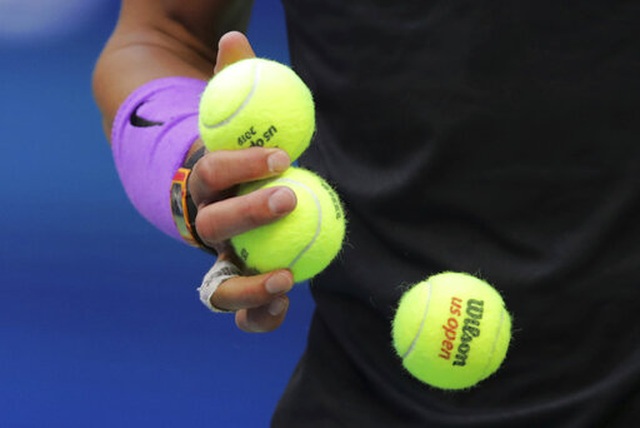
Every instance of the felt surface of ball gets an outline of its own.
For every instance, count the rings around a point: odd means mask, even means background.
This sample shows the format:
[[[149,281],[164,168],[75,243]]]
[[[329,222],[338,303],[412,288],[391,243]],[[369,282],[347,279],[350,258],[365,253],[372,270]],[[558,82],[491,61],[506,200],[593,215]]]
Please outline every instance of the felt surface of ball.
[[[282,268],[290,268],[296,283],[312,278],[326,268],[340,251],[345,235],[345,215],[339,197],[326,181],[317,174],[302,168],[290,167],[286,172],[277,177],[248,184],[241,187],[239,194],[244,194],[258,189],[279,186],[287,186],[295,192],[297,200],[296,208],[286,216],[273,223],[259,227],[232,238],[231,242],[236,252],[249,268],[262,272],[267,272]]]
[[[201,97],[199,109],[199,129],[201,138],[209,151],[241,149],[254,146],[267,147],[278,147],[288,152],[291,159],[295,160],[307,149],[315,130],[315,107],[311,92],[307,86],[291,68],[275,61],[259,58],[252,58],[239,61],[224,68],[209,81]]]
[[[505,358],[511,337],[511,318],[499,293],[486,282],[465,273],[446,272],[432,276],[409,289],[401,298],[392,326],[393,345],[405,368],[419,380],[434,387],[447,390],[468,389],[496,372]]]

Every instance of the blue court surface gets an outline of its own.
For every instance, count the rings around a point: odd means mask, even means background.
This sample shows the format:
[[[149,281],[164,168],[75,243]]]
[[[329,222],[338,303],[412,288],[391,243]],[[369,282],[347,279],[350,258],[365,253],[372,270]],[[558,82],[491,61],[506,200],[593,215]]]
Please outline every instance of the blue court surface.
[[[116,1],[104,1],[97,13],[83,14],[85,23],[63,22],[65,31],[23,38],[0,33],[0,127],[0,172],[3,200],[0,218],[0,427],[267,427],[269,417],[305,345],[305,338],[313,305],[305,284],[291,292],[292,303],[287,321],[276,333],[252,336],[236,329],[231,315],[213,315],[199,303],[196,289],[212,258],[160,234],[137,214],[122,191],[91,95],[90,77],[93,64],[118,15]],[[257,1],[249,33],[258,54],[287,62],[285,34],[281,6],[277,0]]]

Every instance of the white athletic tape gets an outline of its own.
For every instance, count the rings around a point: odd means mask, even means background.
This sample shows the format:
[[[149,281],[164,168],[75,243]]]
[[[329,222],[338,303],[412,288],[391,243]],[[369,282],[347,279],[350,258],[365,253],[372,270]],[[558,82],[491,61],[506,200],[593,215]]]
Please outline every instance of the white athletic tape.
[[[200,300],[204,305],[212,311],[218,313],[228,313],[234,311],[225,310],[217,308],[211,304],[210,300],[213,295],[221,284],[228,279],[241,275],[240,269],[230,261],[218,259],[204,277],[201,285],[198,289]]]

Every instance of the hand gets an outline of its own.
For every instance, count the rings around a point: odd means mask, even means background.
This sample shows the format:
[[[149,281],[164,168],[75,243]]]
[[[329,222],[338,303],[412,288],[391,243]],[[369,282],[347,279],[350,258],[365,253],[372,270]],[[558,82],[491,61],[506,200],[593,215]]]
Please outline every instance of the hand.
[[[239,184],[277,175],[285,171],[290,165],[290,160],[286,152],[278,149],[254,147],[235,151],[220,151],[208,153],[195,164],[189,179],[189,191],[198,210],[195,225],[199,237],[209,246],[217,250],[219,259],[232,261],[239,266],[243,266],[228,242],[231,237],[276,220],[288,214],[295,208],[296,200],[295,194],[287,187],[276,187],[257,191],[241,196],[235,196],[235,188]],[[250,332],[267,332],[278,328],[284,320],[289,304],[286,294],[293,286],[293,276],[289,270],[279,270],[263,274],[234,277],[223,282],[211,298],[211,304],[217,308],[236,312],[236,324],[240,329]],[[256,56],[247,40],[241,33],[232,32],[225,35],[220,42],[215,72],[236,61]]]

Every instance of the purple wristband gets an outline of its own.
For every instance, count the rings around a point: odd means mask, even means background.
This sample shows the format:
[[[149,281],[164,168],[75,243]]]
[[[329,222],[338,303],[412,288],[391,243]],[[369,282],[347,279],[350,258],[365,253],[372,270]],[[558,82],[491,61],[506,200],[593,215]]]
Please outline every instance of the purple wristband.
[[[170,77],[152,81],[136,89],[120,107],[114,121],[111,140],[114,160],[120,179],[131,202],[144,218],[167,234],[177,239],[182,240],[172,217],[170,201],[170,192],[172,179],[195,140],[199,137],[198,124],[198,109],[200,96],[208,82],[196,79],[181,77]]]

